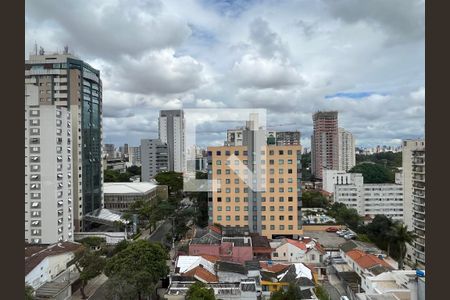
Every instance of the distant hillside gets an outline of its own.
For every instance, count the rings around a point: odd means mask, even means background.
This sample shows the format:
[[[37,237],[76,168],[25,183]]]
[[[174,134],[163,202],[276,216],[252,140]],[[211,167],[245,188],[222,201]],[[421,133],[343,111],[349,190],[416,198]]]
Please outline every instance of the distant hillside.
[[[359,154],[356,155],[356,164],[358,164],[364,162],[372,162],[378,165],[380,165],[391,170],[391,171],[395,171],[396,168],[402,167],[402,152],[392,153],[394,152],[384,152],[380,153],[377,153],[369,155],[365,155]]]

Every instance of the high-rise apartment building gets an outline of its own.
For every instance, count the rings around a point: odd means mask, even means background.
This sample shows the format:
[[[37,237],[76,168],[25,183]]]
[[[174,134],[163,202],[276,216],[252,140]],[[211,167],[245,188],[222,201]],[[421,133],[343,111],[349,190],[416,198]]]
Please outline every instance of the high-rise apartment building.
[[[131,164],[131,165],[140,166],[141,166],[141,148],[140,146],[136,147],[130,147],[132,146],[128,147],[128,159]]]
[[[276,133],[276,144],[280,146],[289,145],[300,145],[300,131],[279,131],[277,132]]]
[[[340,127],[338,131],[339,137],[338,136],[339,144],[339,170],[348,171],[356,164],[355,141],[352,133]]]
[[[403,179],[405,190],[404,208],[405,212],[404,222],[408,227],[409,230],[413,230],[416,236],[413,246],[408,249],[409,254],[413,254],[411,258],[414,263],[425,265],[425,141],[420,139],[416,140],[407,140],[403,141],[402,157]]]
[[[311,154],[312,174],[317,178],[322,179],[322,170],[324,169],[339,170],[339,150],[338,143],[339,145],[338,130],[338,111],[318,111],[313,116],[313,134],[311,138]]]
[[[116,154],[115,145],[113,144],[104,144],[104,152],[106,153],[107,157],[107,158],[111,159],[115,158],[115,152]]]
[[[185,134],[184,115],[183,110],[161,110],[159,116],[159,138],[161,142],[167,144],[168,154],[169,163],[168,168],[169,171],[181,172],[185,172]]]
[[[73,200],[72,169],[71,118],[70,113],[66,107],[58,107],[54,105],[39,105],[40,88],[37,84],[30,83],[25,85],[25,243],[50,244],[73,239]]]
[[[228,129],[227,132],[227,139],[225,143],[225,145],[232,146],[242,146],[243,144],[243,132],[244,128],[242,127],[243,128]]]
[[[42,52],[35,55],[30,55],[29,60],[25,60],[25,83],[33,84],[38,87],[39,106],[54,106],[58,108],[65,107],[71,114],[71,139],[72,161],[73,215],[75,231],[81,230],[84,226],[82,219],[85,214],[102,207],[102,186],[103,178],[101,153],[102,149],[102,84],[99,71],[93,68],[88,64],[72,55],[65,49],[64,54],[51,54],[47,55]]]
[[[384,183],[370,184],[364,183],[363,175],[358,173],[340,173],[343,171],[324,170],[324,179],[330,177],[330,173],[337,172],[333,178],[334,188],[333,193],[334,201],[345,204],[347,207],[356,209],[361,216],[369,216],[384,215],[398,221],[403,221],[403,188],[401,180],[394,183]],[[331,182],[327,182],[328,186]]]
[[[150,182],[158,173],[168,171],[169,166],[168,145],[162,142],[158,139],[142,139],[140,149],[141,147],[141,182]]]
[[[230,146],[208,147],[208,177],[213,183],[213,191],[209,193],[209,224],[218,223],[224,226],[247,226],[252,231],[270,237],[283,236],[296,237],[302,233],[301,212],[301,167],[300,162],[301,146],[292,145],[286,146],[270,145],[266,144],[266,132],[258,128],[255,121],[249,121],[242,135],[243,146]]]
[[[125,143],[123,147],[123,154],[128,155],[129,153],[129,145]]]

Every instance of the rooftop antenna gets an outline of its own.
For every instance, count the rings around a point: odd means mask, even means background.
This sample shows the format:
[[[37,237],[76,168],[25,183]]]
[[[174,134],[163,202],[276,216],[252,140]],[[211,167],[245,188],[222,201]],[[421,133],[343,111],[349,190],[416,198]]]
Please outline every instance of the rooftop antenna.
[[[43,47],[40,47],[39,51],[39,55],[44,55],[45,53],[45,51]]]

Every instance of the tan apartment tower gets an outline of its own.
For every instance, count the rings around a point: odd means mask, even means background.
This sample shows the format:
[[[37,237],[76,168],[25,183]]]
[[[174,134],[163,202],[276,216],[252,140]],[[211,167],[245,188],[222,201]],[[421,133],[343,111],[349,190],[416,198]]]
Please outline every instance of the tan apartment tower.
[[[311,154],[312,174],[317,178],[322,179],[322,169],[339,170],[339,149],[338,126],[338,111],[317,111],[313,116],[313,134],[311,138]]]
[[[209,193],[209,224],[219,223],[224,226],[248,226],[251,232],[257,232],[262,235],[272,238],[283,236],[295,238],[302,234],[301,211],[301,168],[300,161],[301,145],[286,145],[282,146],[266,144],[265,131],[251,128],[251,124],[247,124],[247,128],[243,133],[243,146],[228,146],[208,147],[208,174],[213,183],[213,192]]]

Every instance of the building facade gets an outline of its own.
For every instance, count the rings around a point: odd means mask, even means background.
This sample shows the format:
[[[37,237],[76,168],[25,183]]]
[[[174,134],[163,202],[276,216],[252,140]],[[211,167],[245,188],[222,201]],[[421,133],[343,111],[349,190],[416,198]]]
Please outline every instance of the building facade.
[[[154,184],[149,182],[109,182],[104,184],[104,208],[119,211],[125,211],[129,210],[130,206],[137,201],[143,201],[156,202],[158,197],[162,200],[168,199],[168,191],[167,186]]]
[[[159,116],[159,138],[161,142],[167,144],[168,156],[168,171],[183,172],[186,170],[185,166],[185,130],[183,110],[161,110]]]
[[[413,258],[415,262],[425,266],[425,193],[425,146],[423,141],[423,147],[412,150],[412,207],[413,213],[412,217],[413,221],[413,228],[416,238],[413,245],[414,249]]]
[[[82,223],[83,215],[101,207],[103,199],[102,188],[103,179],[102,164],[102,82],[100,78],[100,72],[81,60],[72,55],[65,49],[64,54],[45,54],[43,50],[40,54],[32,55],[25,62],[25,83],[36,84],[39,90],[39,106],[52,105],[58,107],[64,107],[71,113],[71,138],[72,162],[73,212],[75,231],[81,230],[86,225]]]
[[[37,84],[25,84],[25,197],[25,243],[50,244],[65,241],[73,241],[73,188],[72,183],[71,116],[66,107],[59,107],[52,105],[39,105],[39,89]]]
[[[339,137],[339,170],[348,171],[356,164],[355,145],[355,141],[352,133],[340,127],[338,131]]]
[[[107,158],[111,159],[115,158],[116,154],[115,145],[113,144],[104,144],[104,152],[106,153],[107,157]]]
[[[313,116],[313,134],[311,138],[311,154],[312,174],[317,178],[322,179],[322,170],[324,169],[339,170],[339,153],[338,120],[338,111],[317,111]]]
[[[399,221],[403,221],[403,185],[399,183],[392,184],[388,183],[378,184],[364,184],[362,174],[356,173],[351,173],[350,176],[338,176],[335,184],[334,185],[334,201],[345,204],[347,207],[356,209],[361,216],[366,216],[385,215]]]
[[[258,155],[252,156],[257,152],[248,150],[252,146],[232,146],[208,147],[208,160],[209,166],[208,171],[209,179],[217,180],[218,185],[216,191],[211,192],[209,196],[209,224],[218,223],[224,226],[248,226],[251,232],[257,232],[262,235],[270,237],[278,235],[291,236],[297,236],[302,233],[301,216],[301,186],[300,177],[301,173],[300,160],[301,146],[287,146],[265,145]],[[261,183],[265,187],[265,191],[253,191],[245,181],[254,170],[259,168],[261,170],[255,174],[262,174]]]
[[[158,139],[142,139],[140,149],[141,147],[141,181],[146,182],[150,182],[158,173],[168,171],[169,169],[169,162],[168,145],[162,142]]]
[[[300,145],[300,131],[279,131],[277,132],[276,133],[276,144],[280,146],[291,145]]]
[[[136,147],[130,147],[132,146],[128,147],[128,159],[130,164],[133,165],[137,166],[141,166],[141,148],[140,146]]]

